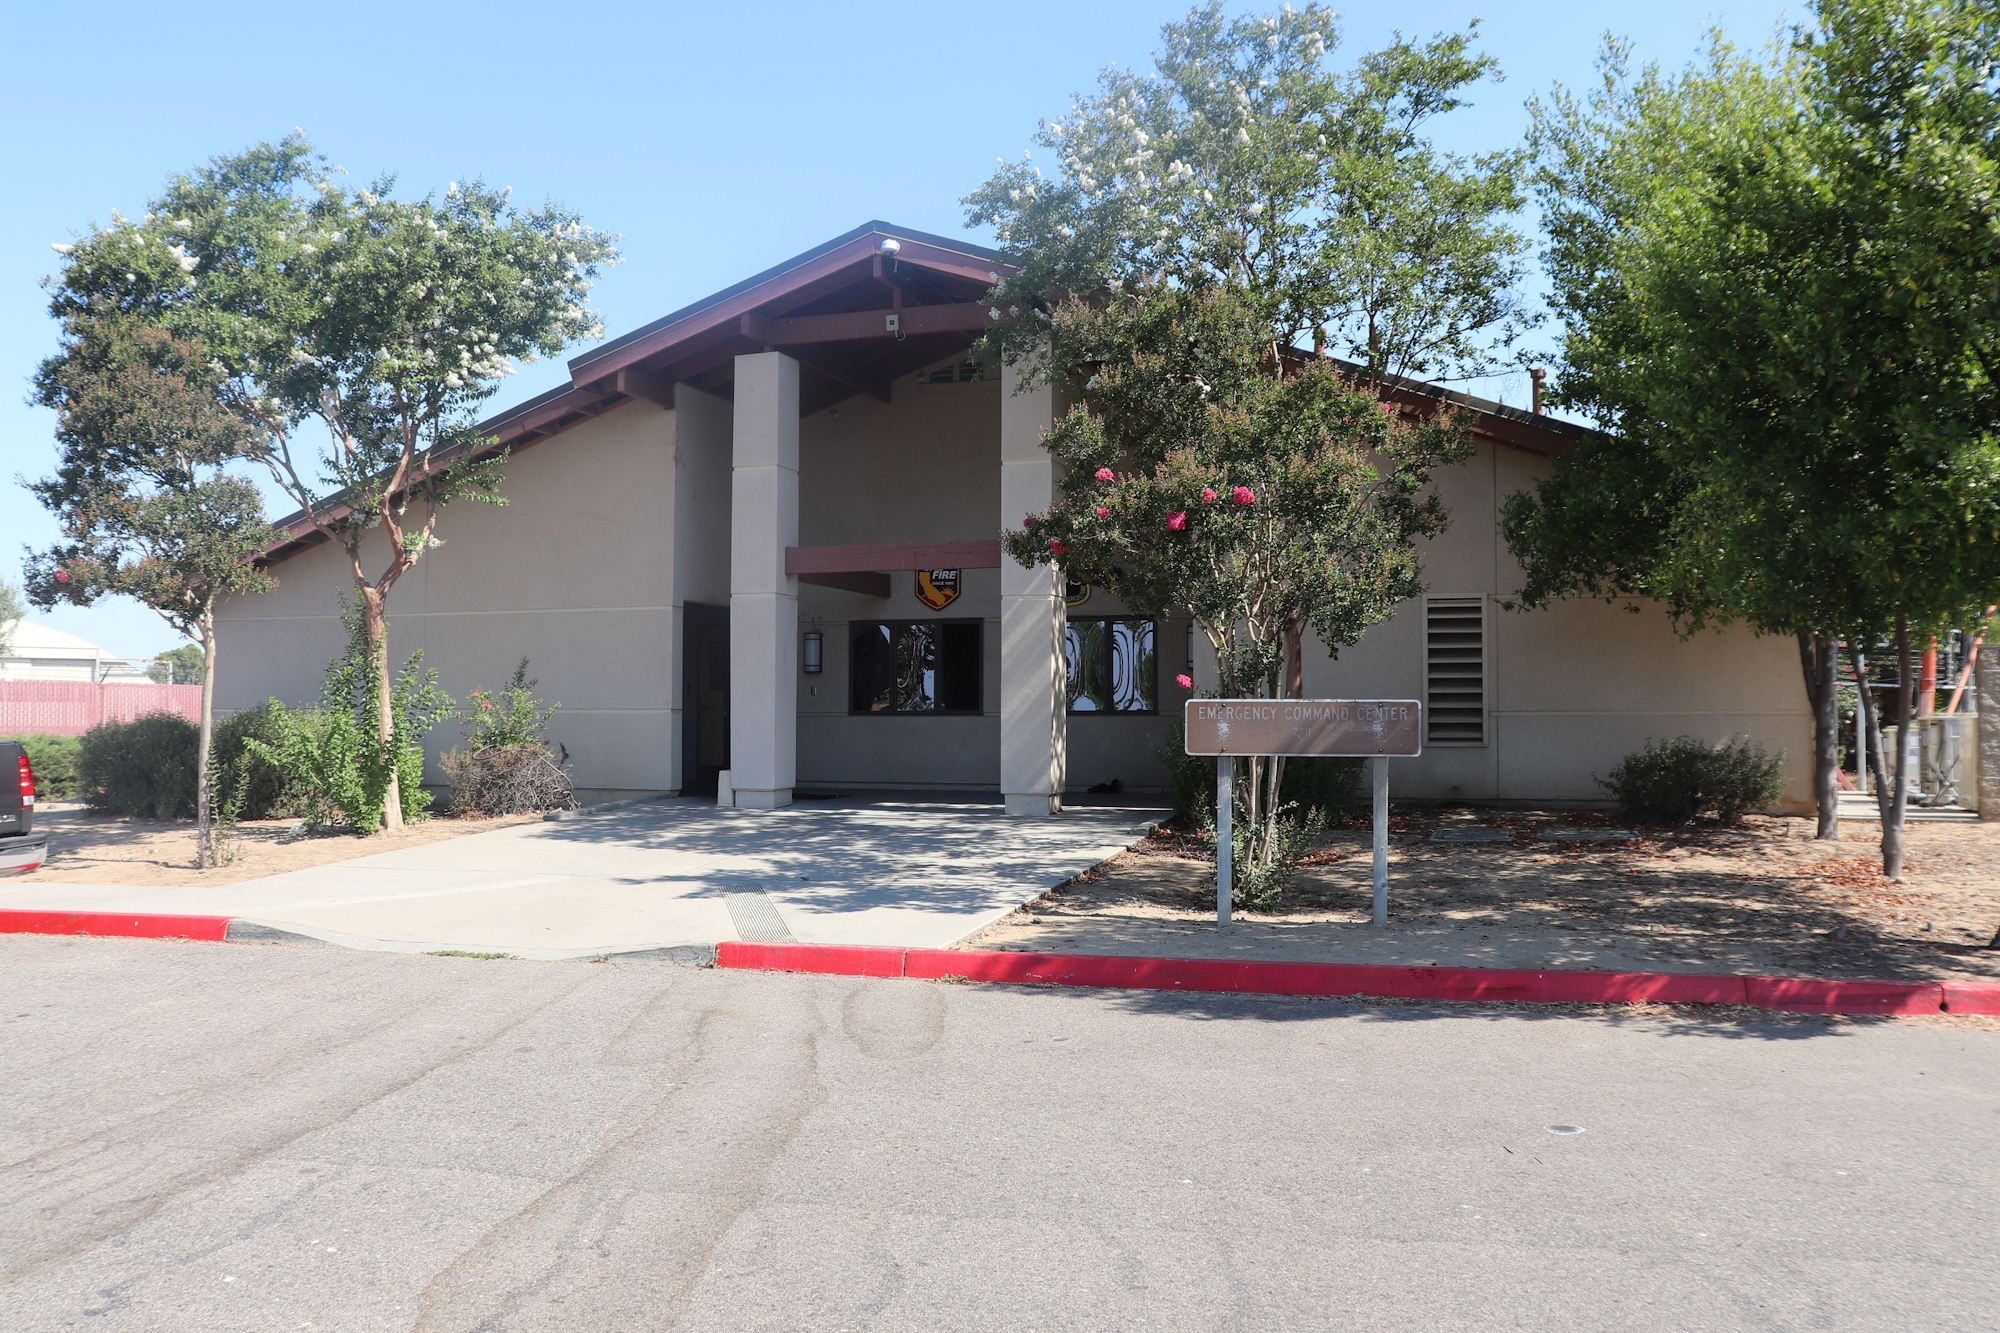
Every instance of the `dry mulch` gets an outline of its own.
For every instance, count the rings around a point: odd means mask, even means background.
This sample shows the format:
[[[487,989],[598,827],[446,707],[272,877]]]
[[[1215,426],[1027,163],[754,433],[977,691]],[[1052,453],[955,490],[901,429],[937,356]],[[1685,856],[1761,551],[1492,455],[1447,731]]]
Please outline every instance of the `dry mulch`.
[[[49,858],[36,874],[0,880],[3,886],[56,882],[179,887],[223,885],[405,848],[542,819],[539,813],[482,819],[439,816],[413,823],[400,830],[365,836],[339,833],[307,834],[293,821],[245,821],[236,825],[233,861],[216,869],[197,869],[194,827],[190,821],[162,822],[94,813],[76,803],[53,803],[38,810],[34,829],[51,834]]]
[[[1605,816],[1567,812],[1446,812],[1402,808],[1391,815],[1391,930],[1419,937],[1523,943],[1587,939],[1623,947],[1681,970],[1738,970],[1746,959],[1797,975],[1899,978],[2000,978],[2000,950],[1986,947],[2000,927],[2000,822],[1912,822],[1906,825],[1906,874],[1899,884],[1880,875],[1879,825],[1846,822],[1839,842],[1813,841],[1808,819],[1752,816],[1739,828],[1642,829],[1623,843],[1551,842],[1537,835],[1549,825],[1612,824]],[[1214,920],[1213,858],[1200,838],[1169,829],[989,929],[980,947],[1038,948],[1053,940],[1117,936],[1119,952],[1142,951],[1146,936],[1157,935],[1165,952],[1185,952],[1184,938]],[[1274,913],[1236,913],[1252,941],[1231,938],[1232,953],[1371,946],[1384,936],[1353,931],[1370,920],[1372,861],[1369,828],[1364,815],[1325,834]],[[1508,843],[1431,843],[1428,836],[1442,824],[1477,824],[1514,830]]]

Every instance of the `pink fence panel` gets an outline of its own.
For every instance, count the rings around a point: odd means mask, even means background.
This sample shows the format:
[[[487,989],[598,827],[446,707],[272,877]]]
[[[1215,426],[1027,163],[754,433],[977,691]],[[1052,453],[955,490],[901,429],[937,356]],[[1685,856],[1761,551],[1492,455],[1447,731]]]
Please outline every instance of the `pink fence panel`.
[[[39,732],[66,735],[80,735],[106,720],[129,721],[146,714],[166,712],[194,721],[199,719],[201,689],[199,685],[133,684],[94,684],[83,681],[0,681],[0,736]]]

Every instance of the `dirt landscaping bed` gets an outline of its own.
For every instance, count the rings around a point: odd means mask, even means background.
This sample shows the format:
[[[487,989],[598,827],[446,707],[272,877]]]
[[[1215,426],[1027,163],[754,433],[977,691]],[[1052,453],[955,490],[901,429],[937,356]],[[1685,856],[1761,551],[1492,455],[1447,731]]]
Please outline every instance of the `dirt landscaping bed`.
[[[1213,865],[1199,839],[1170,830],[989,927],[963,947],[1153,955],[1499,967],[1755,973],[1885,979],[2000,978],[2000,951],[1986,947],[2000,925],[2000,823],[1914,822],[1907,825],[1908,864],[1901,884],[1879,875],[1877,825],[1845,822],[1839,843],[1814,842],[1807,819],[1753,816],[1739,829],[1640,830],[1630,842],[1554,841],[1551,832],[1611,825],[1603,816],[1527,812],[1479,813],[1397,810],[1391,820],[1390,925],[1380,931],[1370,924],[1372,860],[1365,817],[1328,832],[1274,913],[1243,913],[1226,929],[1214,921]],[[1465,825],[1506,829],[1505,842],[1435,842],[1432,833]]]
[[[229,865],[206,871],[195,868],[195,836],[192,822],[161,823],[128,817],[96,814],[77,803],[53,803],[38,810],[34,828],[50,833],[50,855],[42,869],[31,875],[0,880],[0,886],[56,882],[178,887],[231,884],[260,877],[430,843],[543,818],[538,813],[479,820],[440,816],[368,837],[345,834],[308,835],[299,831],[295,821],[247,821],[236,825],[235,858]]]

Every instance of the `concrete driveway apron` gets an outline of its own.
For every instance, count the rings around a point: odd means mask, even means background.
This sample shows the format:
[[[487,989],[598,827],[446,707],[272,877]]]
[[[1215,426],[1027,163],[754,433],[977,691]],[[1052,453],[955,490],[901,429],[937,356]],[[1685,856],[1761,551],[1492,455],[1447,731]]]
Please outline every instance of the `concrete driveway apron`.
[[[1044,819],[1009,819],[996,803],[811,802],[768,813],[719,808],[700,800],[667,800],[582,818],[523,825],[214,888],[180,888],[39,884],[0,889],[0,906],[25,909],[226,915],[329,941],[367,947],[501,951],[529,956],[564,957],[745,939],[922,947],[945,947],[1134,843],[1165,811],[1087,807]]]

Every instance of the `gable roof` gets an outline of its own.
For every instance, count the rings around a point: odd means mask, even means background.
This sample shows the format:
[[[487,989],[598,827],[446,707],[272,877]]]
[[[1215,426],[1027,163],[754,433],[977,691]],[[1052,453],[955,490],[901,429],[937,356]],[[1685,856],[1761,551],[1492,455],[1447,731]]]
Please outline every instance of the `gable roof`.
[[[780,345],[801,365],[801,414],[811,414],[861,392],[887,401],[891,381],[967,350],[991,317],[984,300],[993,283],[1015,271],[991,248],[873,220],[569,360],[571,381],[495,414],[475,427],[484,452],[529,447],[637,398],[671,406],[677,383],[726,397],[732,393],[735,356]],[[1475,412],[1474,435],[1542,454],[1561,454],[1586,431],[1579,426],[1414,380],[1392,377],[1385,398],[1420,409],[1448,402]],[[324,539],[300,511],[275,524],[285,537],[264,554],[266,564],[280,561]],[[436,469],[456,460],[449,450],[432,461]],[[893,313],[902,327],[889,334],[884,321]],[[347,512],[337,503],[326,507],[331,518]]]

